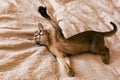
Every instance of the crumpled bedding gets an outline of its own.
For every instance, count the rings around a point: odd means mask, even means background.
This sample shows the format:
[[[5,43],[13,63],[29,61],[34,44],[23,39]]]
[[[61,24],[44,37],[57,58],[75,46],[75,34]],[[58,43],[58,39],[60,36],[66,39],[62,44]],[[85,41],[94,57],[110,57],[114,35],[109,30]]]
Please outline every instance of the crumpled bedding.
[[[0,0],[0,80],[120,80],[120,61],[119,63],[120,57],[120,4],[120,0]],[[102,31],[102,32],[111,30],[114,28],[108,23],[111,21],[115,22],[118,26],[118,30],[116,34],[111,37],[107,37],[105,38],[106,46],[109,48],[110,52],[110,64],[108,65],[104,64],[101,59],[99,55],[87,54],[82,54],[75,56],[70,57],[72,67],[75,72],[75,77],[68,77],[63,66],[44,46],[41,46],[37,45],[33,39],[34,32],[37,30],[37,25],[39,22],[44,23],[45,27],[48,24],[44,19],[37,11],[38,7],[42,5],[45,6],[49,9],[48,10],[49,14],[55,18],[58,21],[61,28],[65,37],[67,38],[80,32],[82,32],[88,30]]]

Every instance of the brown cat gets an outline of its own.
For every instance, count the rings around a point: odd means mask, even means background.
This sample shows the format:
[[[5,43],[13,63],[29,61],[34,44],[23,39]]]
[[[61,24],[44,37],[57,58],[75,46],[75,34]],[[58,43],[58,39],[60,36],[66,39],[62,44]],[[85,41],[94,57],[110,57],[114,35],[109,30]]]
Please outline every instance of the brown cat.
[[[98,54],[102,55],[102,59],[105,64],[108,64],[109,62],[109,49],[104,45],[105,41],[104,43],[104,37],[112,36],[112,35],[116,33],[117,29],[117,25],[112,22],[109,23],[115,28],[111,31],[107,32],[98,32],[90,30],[91,31],[87,31],[80,33],[79,33],[71,37],[66,39],[63,34],[61,29],[55,20],[54,20],[48,15],[46,11],[46,7],[44,7],[40,6],[38,12],[39,10],[39,12],[48,22],[52,24],[53,28],[51,28],[51,31],[44,30],[44,29],[41,23],[40,22],[38,26],[39,30],[35,33],[35,39],[36,43],[40,44],[41,45],[46,46],[51,52],[52,53],[62,61],[67,71],[67,74],[70,76],[74,76],[74,73],[70,65],[65,59],[67,55],[74,55],[89,51],[89,52]]]

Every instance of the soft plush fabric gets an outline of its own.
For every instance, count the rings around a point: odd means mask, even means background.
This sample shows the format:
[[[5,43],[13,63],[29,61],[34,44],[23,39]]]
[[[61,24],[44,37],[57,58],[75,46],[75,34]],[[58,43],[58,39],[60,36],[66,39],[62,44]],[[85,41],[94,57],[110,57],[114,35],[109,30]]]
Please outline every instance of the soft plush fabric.
[[[120,78],[120,61],[119,63],[120,57],[120,4],[120,0],[0,0],[0,80],[119,80]],[[103,31],[101,32],[113,30],[112,29],[114,28],[109,24],[110,20],[117,24],[118,28],[118,30],[116,34],[111,37],[107,37],[105,38],[106,46],[109,48],[110,52],[110,64],[108,65],[104,64],[101,59],[102,58],[98,55],[94,55],[89,53],[70,57],[71,61],[71,64],[75,73],[75,77],[68,77],[63,66],[60,63],[45,47],[37,45],[33,39],[34,32],[38,29],[37,25],[40,21],[45,26],[49,26],[48,24],[43,17],[39,14],[37,10],[40,5],[46,6],[48,9],[48,13],[52,16],[58,21],[61,28],[65,37],[67,38],[78,33],[88,30]]]

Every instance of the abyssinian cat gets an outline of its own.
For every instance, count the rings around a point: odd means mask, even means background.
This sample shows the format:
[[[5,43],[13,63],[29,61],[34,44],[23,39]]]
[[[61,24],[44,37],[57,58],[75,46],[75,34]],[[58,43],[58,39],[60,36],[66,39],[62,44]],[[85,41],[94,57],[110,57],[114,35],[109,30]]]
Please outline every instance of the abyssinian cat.
[[[88,51],[92,53],[100,54],[102,57],[103,62],[106,64],[110,63],[109,62],[109,50],[105,45],[104,37],[109,37],[115,34],[117,30],[117,27],[115,23],[111,22],[110,23],[114,28],[113,30],[106,32],[99,32],[91,30],[89,31],[85,31],[77,34],[68,38],[65,38],[63,34],[61,29],[56,21],[49,16],[46,10],[46,7],[40,6],[38,10],[41,15],[51,24],[52,24],[53,28],[54,29],[50,29],[52,30],[50,31],[45,30],[43,25],[40,22],[38,25],[39,30],[36,32],[35,33],[35,39],[36,43],[40,44],[38,45],[46,46],[48,50],[61,60],[65,67],[68,75],[70,76],[74,76],[74,72],[72,68],[71,67],[70,63],[69,63],[65,60],[66,56],[70,55],[74,55],[79,54],[84,52],[88,52]]]

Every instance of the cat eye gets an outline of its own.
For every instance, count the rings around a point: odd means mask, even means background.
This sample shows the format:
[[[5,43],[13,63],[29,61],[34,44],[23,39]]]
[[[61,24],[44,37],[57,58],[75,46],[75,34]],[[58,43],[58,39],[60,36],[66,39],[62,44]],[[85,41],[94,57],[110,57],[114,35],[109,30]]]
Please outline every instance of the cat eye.
[[[45,34],[42,32],[40,32],[39,35],[42,36]]]

